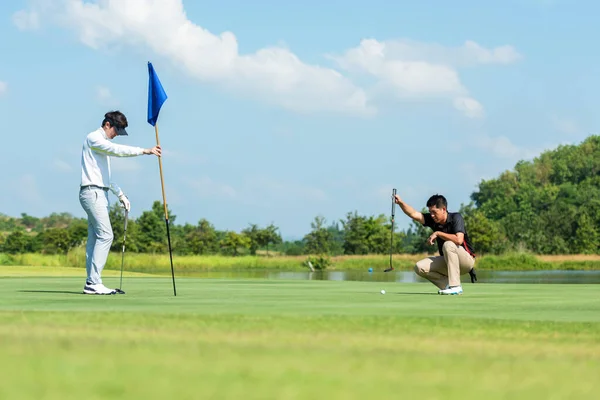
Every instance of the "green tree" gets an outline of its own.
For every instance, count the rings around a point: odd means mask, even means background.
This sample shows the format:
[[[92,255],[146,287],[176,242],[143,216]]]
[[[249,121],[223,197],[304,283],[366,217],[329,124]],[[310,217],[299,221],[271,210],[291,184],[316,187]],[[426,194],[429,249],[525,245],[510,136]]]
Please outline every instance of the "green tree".
[[[0,232],[11,232],[15,230],[18,225],[18,221],[14,218],[8,216],[4,214],[0,213]]]
[[[264,236],[261,230],[257,224],[249,224],[249,227],[242,230],[242,234],[248,238],[249,242],[250,255],[256,255],[256,251],[261,247],[264,241]]]
[[[136,240],[140,251],[149,253],[164,252],[168,251],[167,235],[164,211],[162,203],[154,200],[151,211],[144,211],[137,221]],[[169,217],[169,229],[171,231],[175,224],[176,216],[172,214],[172,210],[168,209]]]
[[[235,256],[239,255],[241,249],[243,251],[250,249],[250,240],[248,236],[232,231],[228,231],[220,242],[221,252],[226,255],[230,255]]]
[[[87,220],[81,219],[76,219],[69,225],[67,229],[69,238],[69,247],[72,248],[82,246],[86,244],[88,233],[88,224]]]
[[[409,236],[410,242],[410,246],[412,249],[412,253],[416,254],[423,253],[433,254],[438,251],[437,247],[436,245],[432,246],[427,243],[427,241],[431,234],[432,230],[413,220],[411,222],[410,234]]]
[[[382,214],[376,217],[372,216],[368,217],[359,215],[356,211],[353,213],[348,213],[346,217],[346,221],[341,221],[344,229],[344,254],[382,254],[389,253],[390,245],[391,224],[386,217]]]
[[[367,230],[366,217],[362,216],[360,217],[356,211],[353,213],[347,212],[346,221],[341,221],[344,231],[344,242],[343,246],[344,250],[344,254],[352,255],[359,254],[369,254],[369,249],[368,244],[366,239],[368,234]]]
[[[51,228],[45,230],[37,235],[41,243],[42,247],[42,252],[48,254],[67,254],[72,247],[72,241],[67,228]]]
[[[464,219],[466,228],[473,246],[477,255],[484,255],[488,253],[500,253],[506,249],[506,239],[498,223],[487,218],[483,212],[474,208],[473,203],[461,208],[460,212]]]
[[[296,240],[292,241],[286,241],[276,247],[276,250],[288,256],[296,256],[306,254],[305,247],[305,242],[302,240]]]
[[[29,215],[25,213],[21,213],[21,224],[28,230],[33,230],[40,222],[39,218],[34,217]]]
[[[137,221],[128,216],[127,225],[127,238],[124,237],[125,231],[125,210],[120,204],[115,202],[112,205],[109,210],[109,216],[113,232],[113,241],[111,245],[111,250],[114,251],[121,252],[124,238],[126,241],[126,248],[128,252],[136,253],[141,251],[140,244],[140,236]],[[151,246],[149,252],[153,251]]]
[[[215,254],[218,250],[219,244],[216,230],[212,224],[206,219],[201,219],[196,227],[185,236],[187,243],[192,253],[201,255],[210,254]]]
[[[305,252],[308,254],[329,254],[332,247],[333,235],[325,226],[325,218],[322,216],[317,216],[311,224],[312,230],[304,237],[305,245]]]
[[[330,255],[340,255],[344,253],[344,230],[340,227],[339,222],[333,221],[327,229],[331,233],[331,238]]]
[[[30,239],[22,229],[17,229],[8,235],[5,240],[3,246],[2,251],[10,254],[14,254],[27,253],[30,242]]]
[[[272,223],[262,230],[262,234],[261,243],[266,246],[267,256],[269,253],[269,245],[272,244],[275,246],[283,242],[282,238],[279,232],[278,233],[279,228]]]
[[[600,253],[600,237],[597,226],[593,222],[592,218],[585,213],[583,213],[578,219],[575,235],[574,246],[575,252],[581,254],[596,254]]]
[[[546,151],[531,161],[518,161],[513,171],[506,171],[497,178],[484,181],[480,183],[477,191],[471,196],[477,209],[490,221],[500,227],[506,238],[506,248],[524,248],[536,253],[547,254],[565,254],[583,252],[596,252],[596,233],[600,224],[600,136],[591,136],[578,145],[564,145],[550,151]]]

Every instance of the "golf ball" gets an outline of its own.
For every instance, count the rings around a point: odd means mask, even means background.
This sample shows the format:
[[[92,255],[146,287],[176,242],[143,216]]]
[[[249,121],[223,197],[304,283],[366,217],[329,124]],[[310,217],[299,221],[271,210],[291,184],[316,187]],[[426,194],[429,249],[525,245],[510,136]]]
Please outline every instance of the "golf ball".
[[[385,294],[386,293],[385,290],[382,289],[381,292],[381,294]]]
[[[373,272],[373,268],[369,268],[368,270],[369,272]]]

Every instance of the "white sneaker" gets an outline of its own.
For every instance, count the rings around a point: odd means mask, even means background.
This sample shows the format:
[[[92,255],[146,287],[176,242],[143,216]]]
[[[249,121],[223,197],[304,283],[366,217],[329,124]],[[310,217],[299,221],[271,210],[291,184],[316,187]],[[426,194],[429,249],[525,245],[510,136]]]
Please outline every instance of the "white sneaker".
[[[116,293],[115,289],[110,289],[106,287],[102,284],[96,284],[92,285],[86,284],[83,289],[84,294],[107,295],[117,294]]]
[[[461,286],[456,286],[454,287],[448,287],[445,289],[443,289],[438,291],[438,294],[443,295],[460,295],[464,292],[463,291]]]

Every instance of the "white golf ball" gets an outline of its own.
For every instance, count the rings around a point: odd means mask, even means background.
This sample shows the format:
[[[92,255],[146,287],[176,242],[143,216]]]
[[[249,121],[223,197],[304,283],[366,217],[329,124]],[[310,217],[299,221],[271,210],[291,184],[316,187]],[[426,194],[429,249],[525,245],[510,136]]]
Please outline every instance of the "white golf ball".
[[[382,289],[381,292],[381,294],[385,294],[386,293],[385,290]]]

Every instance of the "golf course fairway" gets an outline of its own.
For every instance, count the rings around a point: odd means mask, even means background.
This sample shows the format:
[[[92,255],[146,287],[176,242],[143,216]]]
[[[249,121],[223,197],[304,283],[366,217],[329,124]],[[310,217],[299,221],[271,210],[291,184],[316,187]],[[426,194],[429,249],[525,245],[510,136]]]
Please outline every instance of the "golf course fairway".
[[[600,295],[599,285],[568,285],[463,283],[463,296],[439,296],[435,287],[427,283],[404,284],[374,282],[177,278],[177,296],[173,296],[171,278],[126,275],[122,284],[126,295],[82,296],[83,280],[81,276],[26,276],[15,276],[7,269],[0,279],[0,343],[1,373],[0,399],[368,399],[596,399],[600,390]],[[107,287],[118,287],[120,277],[112,272],[103,279]]]

